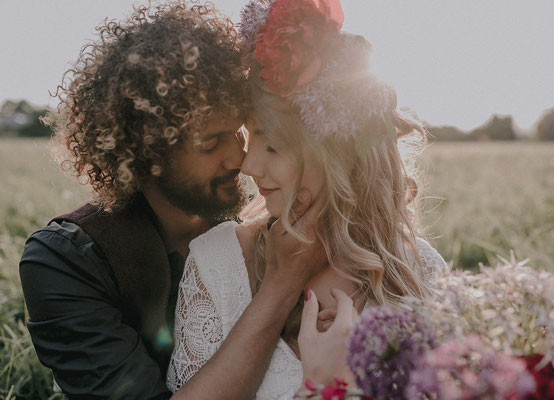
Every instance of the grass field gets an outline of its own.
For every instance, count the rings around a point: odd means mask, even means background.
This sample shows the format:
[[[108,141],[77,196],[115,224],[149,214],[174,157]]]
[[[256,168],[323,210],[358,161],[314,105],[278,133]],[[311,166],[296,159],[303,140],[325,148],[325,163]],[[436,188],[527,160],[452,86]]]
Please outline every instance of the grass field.
[[[422,204],[427,211],[421,221],[429,240],[447,260],[461,268],[476,268],[479,262],[495,265],[498,255],[508,257],[512,249],[518,259],[530,258],[530,266],[554,271],[554,143],[451,143],[435,145],[428,149],[422,164],[425,174],[425,182],[420,191],[423,196]],[[0,284],[0,399],[26,398],[44,399],[53,396],[51,379],[47,370],[40,366],[31,345],[24,323],[24,306],[18,279],[18,262],[27,236],[54,216],[79,204],[87,198],[87,188],[76,183],[75,178],[60,173],[59,169],[49,158],[45,140],[0,140]]]
[[[428,149],[424,161],[425,178],[423,207],[425,211],[422,220],[427,236],[447,261],[453,260],[454,266],[475,269],[480,261],[493,266],[498,259],[497,255],[508,257],[512,249],[518,259],[530,258],[530,264],[536,267],[554,271],[554,143],[479,143],[464,143],[436,144]]]

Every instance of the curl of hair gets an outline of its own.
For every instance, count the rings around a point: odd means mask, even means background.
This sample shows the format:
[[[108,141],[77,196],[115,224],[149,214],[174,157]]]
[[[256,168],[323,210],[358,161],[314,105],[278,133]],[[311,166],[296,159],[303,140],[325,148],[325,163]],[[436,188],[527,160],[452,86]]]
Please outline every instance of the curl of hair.
[[[212,3],[188,2],[177,0],[154,6],[150,5],[137,7],[129,18],[122,21],[105,21],[96,28],[100,39],[83,47],[76,62],[64,75],[54,95],[60,101],[56,111],[46,116],[43,121],[53,128],[52,150],[64,170],[71,170],[80,180],[84,179],[92,186],[96,201],[108,211],[123,207],[140,188],[140,180],[150,175],[160,175],[163,171],[166,152],[172,146],[198,134],[214,111],[223,111],[230,115],[243,118],[248,107],[248,99],[245,93],[245,73],[241,63],[238,36],[232,22],[217,11]]]
[[[270,144],[276,151],[288,156],[296,163],[299,173],[294,192],[288,200],[281,218],[288,232],[302,240],[307,240],[288,223],[293,201],[297,194],[303,173],[303,156],[300,149],[307,149],[317,168],[324,174],[325,182],[323,192],[324,206],[317,220],[316,232],[326,251],[331,267],[344,277],[355,282],[359,289],[354,296],[355,304],[385,304],[395,307],[403,307],[405,296],[424,297],[427,292],[424,282],[422,263],[415,244],[417,223],[414,202],[417,193],[415,156],[425,147],[426,131],[417,121],[394,111],[392,121],[397,131],[397,141],[385,140],[368,151],[365,157],[357,157],[354,139],[345,140],[331,136],[321,140],[313,138],[302,125],[298,111],[268,90],[256,74],[251,74],[250,83],[255,114]],[[271,220],[266,213],[267,223],[261,224],[252,247],[256,279],[259,286],[264,274],[264,249]],[[294,345],[299,329],[303,300],[299,299],[286,324],[282,335],[285,340]]]

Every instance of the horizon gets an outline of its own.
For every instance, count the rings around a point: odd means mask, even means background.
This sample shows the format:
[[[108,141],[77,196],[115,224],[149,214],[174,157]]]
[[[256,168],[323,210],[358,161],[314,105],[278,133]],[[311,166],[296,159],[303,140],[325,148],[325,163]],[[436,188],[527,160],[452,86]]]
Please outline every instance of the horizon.
[[[454,126],[466,132],[483,125],[494,115],[512,116],[515,129],[524,133],[530,131],[545,112],[554,106],[554,27],[550,20],[554,12],[554,2],[538,0],[532,4],[514,0],[489,0],[486,4],[455,0],[444,3],[422,0],[415,2],[384,0],[342,0],[345,17],[344,31],[362,35],[373,44],[372,67],[376,74],[396,89],[400,106],[407,106],[431,126]],[[49,97],[48,90],[54,91],[63,73],[76,58],[81,47],[95,37],[93,28],[105,18],[118,19],[130,15],[132,0],[89,0],[77,2],[58,0],[51,2],[6,0],[0,7],[0,45],[8,55],[0,69],[0,103],[9,100],[26,100],[35,105],[55,107],[57,102]],[[247,1],[215,0],[215,5],[238,22],[241,8]]]

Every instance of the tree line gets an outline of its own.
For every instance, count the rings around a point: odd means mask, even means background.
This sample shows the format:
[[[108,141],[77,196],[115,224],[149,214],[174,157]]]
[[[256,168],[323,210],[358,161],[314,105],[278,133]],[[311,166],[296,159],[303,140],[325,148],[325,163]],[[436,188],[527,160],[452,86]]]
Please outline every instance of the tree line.
[[[506,141],[522,139],[523,137],[517,135],[514,126],[512,116],[503,116],[493,115],[487,122],[469,132],[465,132],[453,126],[428,126],[428,129],[435,141],[488,141],[499,140]],[[525,139],[545,140],[554,140],[554,107],[545,111],[536,125],[535,130],[530,135],[525,137]]]
[[[0,108],[0,137],[50,137],[52,131],[41,123],[40,118],[50,111],[46,108],[37,107],[24,100],[16,101],[6,100]],[[483,125],[469,132],[465,132],[453,126],[428,126],[429,131],[434,140],[439,141],[487,141],[500,140],[507,141],[520,139],[516,133],[511,116],[502,116],[494,115]],[[554,140],[554,107],[545,111],[539,120],[534,133],[530,135],[528,139],[547,140]]]

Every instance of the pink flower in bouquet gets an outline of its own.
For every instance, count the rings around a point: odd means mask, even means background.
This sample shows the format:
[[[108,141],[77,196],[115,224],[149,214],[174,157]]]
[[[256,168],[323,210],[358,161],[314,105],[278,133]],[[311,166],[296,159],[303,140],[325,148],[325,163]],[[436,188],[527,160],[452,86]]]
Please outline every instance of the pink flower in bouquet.
[[[341,379],[335,378],[336,385],[325,385],[323,389],[320,392],[321,397],[325,400],[341,400],[345,399],[345,396],[347,392],[347,385],[345,381]]]
[[[259,29],[254,56],[262,68],[260,76],[271,90],[284,97],[293,92],[300,86],[307,84],[317,77],[323,66],[323,58],[324,48],[330,36],[339,32],[344,21],[344,17],[339,0],[277,0],[272,4],[266,23]]]
[[[293,398],[297,399],[301,399],[320,398],[323,400],[344,400],[348,393],[347,388],[348,384],[344,380],[340,378],[335,378],[335,385],[328,385],[316,384],[310,380],[306,380],[305,385],[308,390],[309,391],[300,393]]]
[[[543,359],[543,355],[539,354],[534,354],[534,355],[527,357],[521,359],[526,363],[527,369],[532,375],[536,383],[536,390],[525,398],[528,400],[545,400],[554,399],[554,369],[552,362],[548,362],[545,366],[540,369],[536,368]]]
[[[483,343],[477,335],[471,335],[460,339],[455,339],[444,343],[437,348],[426,353],[423,362],[416,371],[412,373],[406,392],[406,399],[411,400],[426,398],[437,398],[445,400],[464,400],[484,398],[517,400],[522,399],[527,395],[535,390],[535,383],[532,376],[528,373],[524,362],[518,359],[496,351]]]

